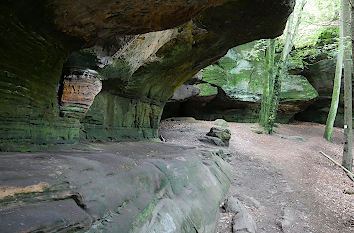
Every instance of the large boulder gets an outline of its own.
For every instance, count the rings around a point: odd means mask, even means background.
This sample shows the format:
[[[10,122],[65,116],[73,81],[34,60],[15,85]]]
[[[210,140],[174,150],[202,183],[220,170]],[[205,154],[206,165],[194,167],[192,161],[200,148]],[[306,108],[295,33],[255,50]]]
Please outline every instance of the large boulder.
[[[87,145],[73,152],[3,154],[0,158],[1,169],[0,184],[0,232],[5,233],[36,232],[78,232],[101,233],[132,233],[155,232],[159,233],[172,232],[184,233],[195,232],[214,233],[219,212],[219,206],[224,199],[230,184],[230,167],[223,159],[213,154],[209,154],[189,148],[165,143],[144,143],[136,142],[131,143],[96,145]]]

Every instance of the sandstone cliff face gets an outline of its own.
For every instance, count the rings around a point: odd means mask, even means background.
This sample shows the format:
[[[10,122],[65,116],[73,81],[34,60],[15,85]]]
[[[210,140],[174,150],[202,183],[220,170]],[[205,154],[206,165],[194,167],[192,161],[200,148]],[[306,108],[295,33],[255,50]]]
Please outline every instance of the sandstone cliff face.
[[[203,69],[202,78],[196,86],[200,88],[200,95],[181,103],[168,103],[167,109],[164,112],[164,117],[168,117],[174,114],[186,116],[192,116],[198,119],[212,120],[223,118],[228,121],[241,122],[258,122],[260,106],[263,90],[263,80],[265,73],[265,54],[263,50],[258,47],[263,46],[262,41],[253,42],[230,49],[226,55],[214,64]],[[282,78],[282,86],[280,96],[280,104],[278,114],[278,122],[287,123],[298,113],[304,110],[318,96],[317,92],[304,76],[298,75],[287,75]],[[179,104],[180,111],[175,111]]]
[[[308,65],[303,73],[309,81],[319,93],[319,96],[314,103],[313,103],[303,112],[296,115],[296,119],[304,121],[317,122],[317,123],[326,124],[326,122],[331,103],[333,88],[333,83],[335,74],[336,64],[336,59],[329,59],[325,58]],[[343,88],[344,84],[342,80],[341,89],[340,100],[336,118],[335,122],[335,126],[339,127],[343,127],[344,123],[344,110],[343,95],[344,97]],[[354,120],[354,114],[353,117]]]
[[[121,2],[104,0],[98,1],[62,1],[48,0],[43,2],[37,1],[3,1],[0,5],[1,52],[0,65],[1,74],[0,103],[0,149],[5,150],[27,150],[29,145],[40,145],[78,142],[80,135],[86,139],[118,140],[122,138],[148,138],[156,135],[158,122],[165,102],[171,97],[175,89],[205,66],[209,65],[225,54],[229,48],[255,39],[273,37],[281,34],[294,2],[290,0],[272,1],[220,0],[210,1],[127,1]],[[75,51],[86,52],[77,62],[80,69],[95,69],[102,78],[102,90],[95,99],[86,116],[84,114],[97,90],[90,84],[84,88],[91,89],[81,97],[67,87],[78,85],[79,89],[87,84],[76,78],[75,83],[70,83],[70,78],[62,76],[62,68],[68,57]],[[66,110],[74,103],[85,107],[73,114]],[[114,111],[111,106],[118,106]],[[59,90],[66,90],[62,94]]]

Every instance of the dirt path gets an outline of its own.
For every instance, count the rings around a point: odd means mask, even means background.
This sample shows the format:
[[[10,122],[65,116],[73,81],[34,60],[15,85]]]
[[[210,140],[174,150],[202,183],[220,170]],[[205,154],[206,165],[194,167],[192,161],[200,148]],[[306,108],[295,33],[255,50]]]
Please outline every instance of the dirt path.
[[[299,233],[308,232],[339,233],[354,232],[354,195],[343,194],[345,190],[354,190],[354,182],[350,181],[343,172],[318,152],[322,151],[339,161],[342,153],[342,134],[340,129],[335,129],[333,143],[329,143],[322,138],[324,125],[303,123],[288,125],[281,125],[276,129],[277,133],[271,136],[253,133],[258,125],[252,124],[229,123],[232,136],[228,150],[233,154],[230,162],[233,168],[232,173],[233,179],[229,195],[237,197],[247,208],[257,223],[258,232],[280,232]],[[198,138],[206,134],[212,126],[211,122],[194,121],[190,118],[183,121],[163,122],[160,132],[167,141],[179,144],[195,146],[202,148],[211,148],[212,146],[199,142]],[[231,232],[231,215],[226,213],[221,215],[218,231],[224,233]]]

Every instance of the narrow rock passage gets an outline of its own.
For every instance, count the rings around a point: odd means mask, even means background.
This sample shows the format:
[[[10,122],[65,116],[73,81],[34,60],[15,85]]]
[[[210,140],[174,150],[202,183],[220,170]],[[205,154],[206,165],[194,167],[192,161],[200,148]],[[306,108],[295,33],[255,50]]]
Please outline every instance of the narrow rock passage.
[[[341,129],[335,129],[333,143],[329,143],[322,138],[324,126],[319,124],[301,123],[289,125],[280,125],[273,136],[255,133],[257,125],[251,124],[229,123],[232,136],[229,148],[222,148],[234,154],[229,161],[233,168],[232,173],[233,179],[229,195],[239,199],[253,217],[257,224],[258,232],[280,232],[293,233],[314,232],[332,233],[340,232],[354,232],[354,196],[345,194],[344,191],[354,189],[354,183],[348,179],[344,173],[318,152],[322,151],[330,155],[340,162],[342,151],[342,137]],[[197,138],[206,134],[212,126],[212,122],[195,121],[188,118],[181,121],[166,121],[162,123],[160,131],[166,141],[186,145],[193,145],[200,148],[214,147],[198,141]],[[217,232],[227,233],[231,231],[232,214],[222,212]]]

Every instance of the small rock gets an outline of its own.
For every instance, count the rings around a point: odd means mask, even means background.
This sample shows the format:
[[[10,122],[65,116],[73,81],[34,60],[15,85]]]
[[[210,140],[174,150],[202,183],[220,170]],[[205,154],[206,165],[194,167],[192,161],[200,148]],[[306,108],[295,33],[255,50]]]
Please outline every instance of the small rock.
[[[256,229],[256,224],[252,217],[247,211],[244,211],[240,213],[236,214],[233,220],[233,232],[248,233],[255,233],[257,228]]]
[[[213,123],[214,125],[222,127],[228,128],[229,126],[227,122],[228,121],[226,121],[223,119],[216,119]]]
[[[243,206],[242,205],[240,201],[237,198],[232,197],[228,198],[225,202],[224,207],[226,211],[227,212],[231,212],[237,214],[242,211]]]
[[[199,140],[199,141],[212,144],[218,146],[227,146],[227,144],[226,144],[220,139],[216,137],[205,136],[197,139]]]
[[[229,141],[231,137],[231,132],[230,130],[226,128],[216,127],[212,127],[208,133],[207,132],[207,136],[214,137],[221,139],[224,144],[228,146],[229,145]]]
[[[305,142],[308,141],[304,138],[299,136],[281,136],[282,139],[287,139],[297,141]]]
[[[236,214],[233,219],[233,232],[248,233],[255,233],[257,228],[255,222],[252,217],[248,212],[246,208],[243,206],[239,200],[233,197],[230,197],[225,203],[225,207],[226,211],[235,213]]]

